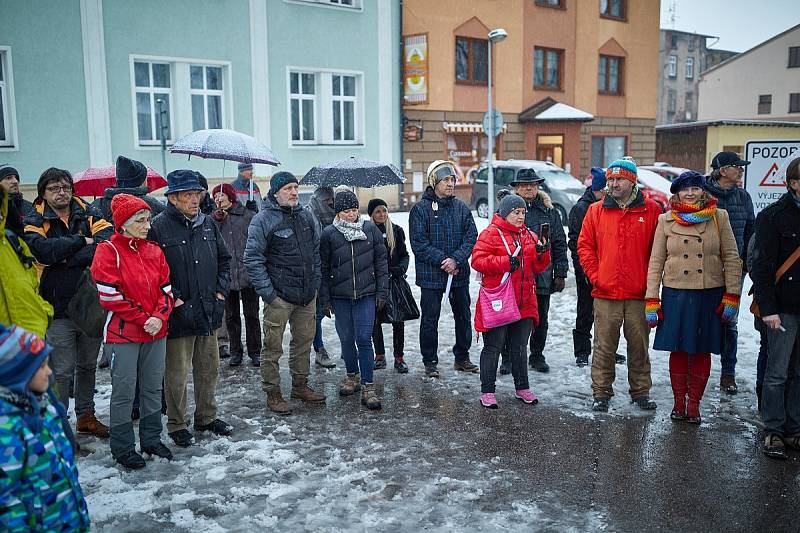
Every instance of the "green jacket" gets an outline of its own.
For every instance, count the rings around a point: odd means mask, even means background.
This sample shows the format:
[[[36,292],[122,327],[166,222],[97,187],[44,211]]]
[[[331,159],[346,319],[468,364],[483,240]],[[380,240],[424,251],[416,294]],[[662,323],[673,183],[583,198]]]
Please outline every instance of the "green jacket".
[[[26,243],[6,228],[8,209],[8,194],[0,187],[0,323],[15,324],[44,338],[46,330],[53,315],[53,307],[38,294],[39,283],[38,273],[31,253]]]

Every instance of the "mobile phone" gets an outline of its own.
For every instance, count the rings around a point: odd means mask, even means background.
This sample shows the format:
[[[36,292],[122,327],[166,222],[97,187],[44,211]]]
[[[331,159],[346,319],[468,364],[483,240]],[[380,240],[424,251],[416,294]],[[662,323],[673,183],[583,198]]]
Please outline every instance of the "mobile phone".
[[[543,223],[540,227],[540,238],[546,241],[549,241],[550,237],[550,224],[548,223]]]

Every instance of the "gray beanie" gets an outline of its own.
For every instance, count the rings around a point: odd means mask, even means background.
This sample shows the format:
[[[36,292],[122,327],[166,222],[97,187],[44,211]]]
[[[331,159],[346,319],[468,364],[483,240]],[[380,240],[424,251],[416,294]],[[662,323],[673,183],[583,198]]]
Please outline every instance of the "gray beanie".
[[[498,211],[501,217],[505,219],[510,213],[516,209],[521,208],[525,209],[526,205],[525,200],[519,196],[515,194],[509,194],[501,200],[499,209]]]

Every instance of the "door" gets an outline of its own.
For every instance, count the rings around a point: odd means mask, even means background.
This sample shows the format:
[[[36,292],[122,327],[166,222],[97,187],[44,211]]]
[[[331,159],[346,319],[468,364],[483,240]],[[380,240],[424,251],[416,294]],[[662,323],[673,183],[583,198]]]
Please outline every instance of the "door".
[[[537,135],[536,158],[538,160],[551,162],[563,168],[563,135]]]

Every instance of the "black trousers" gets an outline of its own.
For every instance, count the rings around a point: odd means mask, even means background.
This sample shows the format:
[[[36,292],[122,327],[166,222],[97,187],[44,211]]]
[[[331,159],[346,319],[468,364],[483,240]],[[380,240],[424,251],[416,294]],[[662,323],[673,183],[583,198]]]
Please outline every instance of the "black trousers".
[[[231,356],[243,356],[242,332],[240,300],[244,309],[247,351],[250,357],[256,357],[260,355],[262,345],[261,334],[261,327],[259,319],[259,297],[254,288],[248,288],[237,291],[231,289],[225,303],[225,319],[229,337]]]
[[[526,348],[533,323],[532,318],[525,318],[504,326],[497,327],[483,334],[484,346],[480,356],[481,393],[494,393],[498,361],[502,350],[506,350],[510,358],[512,374],[516,391],[529,388],[527,365]]]
[[[544,356],[543,354],[547,338],[550,301],[550,295],[543,295],[537,294],[537,302],[539,319],[539,323],[532,332],[530,338],[530,354],[531,358]]]
[[[425,365],[438,365],[438,332],[442,301],[444,294],[444,289],[433,289],[421,288],[421,296],[420,351]],[[459,287],[452,287],[449,296],[449,301],[453,314],[455,330],[455,343],[453,350],[455,361],[464,361],[469,359],[469,350],[472,342],[471,333],[472,326],[469,289],[467,285]]]
[[[592,287],[585,275],[581,272],[576,274],[577,294],[577,312],[575,329],[573,329],[574,356],[590,356],[592,349],[592,337],[591,332],[593,324],[593,306]]]
[[[404,343],[404,323],[402,322],[391,323],[393,334],[393,352],[394,358],[403,357]],[[384,337],[382,327],[384,325],[376,321],[373,327],[372,337],[375,354],[385,355],[386,353],[384,341]]]

